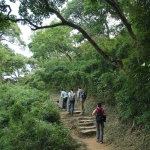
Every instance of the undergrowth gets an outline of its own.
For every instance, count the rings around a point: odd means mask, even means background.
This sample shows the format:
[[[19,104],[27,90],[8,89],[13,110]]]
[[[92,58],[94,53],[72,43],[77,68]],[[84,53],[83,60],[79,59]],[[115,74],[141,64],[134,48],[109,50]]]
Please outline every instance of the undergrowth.
[[[109,145],[110,144],[113,149],[118,150],[148,150],[150,147],[150,142],[149,144],[150,138],[150,132],[143,129],[142,126],[136,126],[134,122],[129,120],[124,121],[120,120],[119,116],[114,106],[109,106],[103,103],[102,102],[102,107],[104,107],[107,115],[107,118],[105,123],[104,134],[104,139],[106,143],[107,144]],[[96,104],[101,100],[99,100],[92,98],[87,98],[86,102],[85,103],[86,114],[90,116],[91,116],[92,111],[96,108]]]

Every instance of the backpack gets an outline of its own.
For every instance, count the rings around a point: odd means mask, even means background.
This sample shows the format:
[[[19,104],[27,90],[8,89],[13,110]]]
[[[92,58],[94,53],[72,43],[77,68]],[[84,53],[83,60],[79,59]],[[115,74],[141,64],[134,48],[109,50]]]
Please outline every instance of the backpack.
[[[75,102],[75,93],[71,92],[70,97],[70,102]]]
[[[85,91],[83,91],[81,97],[83,98],[81,99],[86,99],[87,96],[86,95]]]
[[[96,122],[99,123],[105,122],[105,120],[103,114],[101,110],[103,109],[101,108],[96,110],[98,111],[96,117]]]

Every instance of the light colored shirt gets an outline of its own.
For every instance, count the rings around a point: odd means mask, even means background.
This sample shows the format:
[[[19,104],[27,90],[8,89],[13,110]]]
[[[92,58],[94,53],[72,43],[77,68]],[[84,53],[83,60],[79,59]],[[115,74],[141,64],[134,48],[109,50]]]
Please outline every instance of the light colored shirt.
[[[68,92],[68,97],[70,100],[71,94],[71,92]]]
[[[82,95],[84,91],[82,89],[78,89],[77,94],[77,100],[83,100]]]
[[[64,91],[62,91],[61,94],[60,98],[64,98],[68,97],[66,92]]]
[[[73,96],[74,98],[75,94],[72,90],[71,92],[68,93],[69,100],[71,100],[71,96]]]

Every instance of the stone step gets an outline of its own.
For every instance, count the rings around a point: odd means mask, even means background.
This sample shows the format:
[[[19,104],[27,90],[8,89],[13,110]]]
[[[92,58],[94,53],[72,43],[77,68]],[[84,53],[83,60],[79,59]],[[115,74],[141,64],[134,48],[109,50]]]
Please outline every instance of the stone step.
[[[84,123],[78,123],[79,126],[89,126],[93,125],[93,122],[88,122]]]
[[[74,111],[74,114],[80,114],[82,112],[80,111]]]
[[[86,126],[82,126],[78,127],[80,130],[91,129],[95,129],[97,127],[95,126],[90,126],[84,127]]]
[[[95,121],[91,120],[79,120],[79,124],[80,123],[92,122],[93,123]]]
[[[83,135],[88,135],[95,134],[96,133],[96,129],[92,129],[88,130],[80,130],[79,133]]]
[[[64,122],[67,122],[72,121],[70,119],[62,118],[63,123]]]
[[[89,118],[89,120],[94,119],[96,118],[90,117],[86,117],[83,116],[78,118],[80,120],[86,120],[84,119],[88,120]]]

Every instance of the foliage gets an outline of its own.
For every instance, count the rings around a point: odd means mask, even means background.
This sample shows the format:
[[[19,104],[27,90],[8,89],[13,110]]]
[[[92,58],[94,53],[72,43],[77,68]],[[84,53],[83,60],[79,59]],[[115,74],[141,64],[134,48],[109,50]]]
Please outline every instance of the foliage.
[[[39,119],[40,120],[47,121],[53,123],[58,123],[59,125],[60,121],[60,118],[59,109],[56,109],[55,104],[53,102],[49,101],[44,103],[43,103],[40,109],[40,110],[37,115]]]
[[[39,150],[43,149],[50,150],[62,149],[63,150],[75,149],[76,145],[77,146],[71,138],[69,133],[68,130],[63,127],[56,124],[47,123],[42,121],[40,122],[36,120],[30,116],[28,116],[22,125],[12,124],[11,127],[3,131],[1,135],[1,149],[8,149],[12,150],[17,149],[22,149],[26,150],[28,149]]]
[[[7,27],[8,26],[3,26],[3,29],[0,29],[1,36],[0,41],[0,42],[7,41],[10,43],[14,43],[24,47],[25,46],[26,46],[25,42],[21,39],[21,35],[22,33],[19,27],[16,23],[9,22],[9,26]]]
[[[60,149],[64,150],[72,148],[73,150],[77,146],[71,138],[70,134],[66,128],[60,123],[60,119],[59,110],[52,101],[48,99],[49,95],[47,92],[43,92],[35,89],[30,88],[26,86],[15,85],[8,83],[4,85],[1,85],[0,90],[1,93],[0,98],[1,103],[0,108],[1,108],[0,129],[1,132],[0,137],[1,141],[0,145],[1,149],[39,149]]]
[[[6,16],[4,14],[0,13],[0,21],[1,19],[0,26],[0,31],[4,29],[9,27],[11,22],[9,21],[7,21],[5,20]]]
[[[24,1],[20,1],[19,9],[18,11],[19,15],[18,17],[13,14],[12,14],[10,5],[9,5],[4,1],[1,2],[1,13],[2,13],[7,16],[5,20],[9,20],[13,22],[23,22],[21,23],[30,25],[33,30],[36,30],[46,28],[54,28],[60,26],[68,26],[72,28],[77,30],[83,35],[84,39],[88,41],[92,46],[99,54],[102,58],[109,62],[112,65],[118,68],[123,68],[123,65],[122,60],[116,59],[118,60],[114,59],[105,53],[98,44],[94,41],[90,35],[89,33],[84,30],[84,26],[85,24],[81,26],[77,24],[72,22],[73,17],[69,17],[72,19],[69,22],[68,19],[63,17],[63,11],[61,14],[61,10],[60,6],[62,6],[62,8],[66,1],[65,0],[61,1],[54,2],[44,1],[36,1],[36,9],[34,4],[34,0],[26,1],[22,0]],[[119,5],[116,3],[113,5],[118,11],[117,12],[119,16],[120,17],[127,28],[132,38],[136,39],[132,30],[132,29],[121,10],[120,12],[118,9]],[[50,18],[53,13],[53,15],[55,14],[59,20],[59,21],[54,22],[54,21],[49,25],[43,26],[42,22],[43,24],[44,19]],[[107,12],[103,14],[105,15],[106,14],[102,22],[106,25],[108,29],[107,19],[105,18],[107,18],[109,14]],[[85,21],[86,19],[86,18],[91,22],[93,21],[91,14],[89,15],[85,16],[81,16]],[[95,18],[99,17],[99,13],[94,14],[93,12],[92,16],[93,15],[97,16]],[[63,51],[66,47],[68,50],[68,46],[64,45],[63,46]],[[88,9],[90,9],[95,10],[93,9],[88,7]],[[62,47],[58,48],[62,50]],[[71,58],[67,55],[71,61]],[[12,1],[10,2],[14,2],[16,1]],[[80,22],[80,20],[77,21]],[[115,6],[117,5],[118,7]],[[108,33],[109,35],[109,30]]]
[[[28,61],[33,65],[33,73],[21,79],[21,85],[28,85],[31,89],[36,87],[35,91],[47,91],[51,90],[58,91],[61,87],[67,91],[72,87],[75,91],[79,85],[88,93],[87,99],[91,97],[111,106],[114,108],[116,117],[118,114],[118,122],[126,124],[133,122],[132,131],[135,126],[141,131],[147,131],[149,134],[150,120],[150,104],[149,93],[150,81],[149,77],[150,75],[150,52],[150,30],[149,26],[150,20],[149,1],[145,0],[132,1],[114,0],[86,0],[82,1],[76,0],[68,1],[64,8],[60,9],[66,1],[52,1],[48,4],[41,1],[36,1],[36,5],[34,0],[26,1],[21,1],[19,11],[22,18],[23,16],[22,23],[31,25],[35,30],[46,28],[46,29],[39,31],[32,35],[29,47],[34,54],[32,59]],[[38,93],[35,97],[37,101],[33,98],[28,99],[22,94],[16,93],[14,97],[13,93],[20,90],[14,88],[4,94],[2,88],[1,103],[1,116],[0,121],[2,128],[11,124],[14,124],[13,120],[18,121],[18,126],[21,126],[25,122],[24,117],[30,115],[37,118],[31,119],[34,125],[33,128],[36,127],[36,123],[49,125],[46,122],[57,124],[56,127],[60,125],[59,111],[50,102],[44,102],[40,99],[44,96]],[[15,67],[11,66],[7,61],[7,56],[4,52],[4,47],[1,48],[0,58],[2,58],[1,64],[1,73],[5,67],[2,65],[7,63],[11,68],[7,67],[6,70],[12,72]],[[52,14],[56,14],[60,21],[53,20],[48,26],[42,26],[43,19],[51,17]],[[13,62],[19,67],[16,60],[22,64],[20,59],[15,59]],[[9,20],[18,21],[14,16],[10,16]],[[3,14],[7,14],[7,11],[1,10]],[[123,62],[123,68],[118,66]],[[15,118],[16,113],[20,119]],[[79,31],[71,30],[73,29],[77,29]],[[20,98],[19,102],[15,100]],[[12,115],[8,113],[12,111]],[[63,27],[68,26],[73,28]],[[46,96],[46,101],[49,101]],[[148,136],[146,140],[147,142],[149,137]],[[34,130],[33,134],[36,135]],[[23,100],[25,97],[26,101]]]
[[[22,115],[22,113],[26,113],[31,111],[32,103],[34,103],[36,101],[43,101],[46,97],[47,99],[47,95],[43,93],[43,94],[37,90],[33,89],[32,91],[31,88],[26,87],[22,86],[18,86],[7,83],[8,84],[1,85],[0,89],[1,93],[0,98],[1,106],[0,104],[1,112],[4,117],[7,115],[11,114],[10,118],[14,118],[16,117],[20,118]],[[6,118],[1,117],[2,122],[1,123],[2,127],[3,125],[3,120],[5,124],[5,119]],[[18,114],[17,116],[15,115]]]
[[[62,57],[62,55],[64,55],[68,56],[68,59],[71,60],[70,56],[69,58],[69,53],[73,51],[71,35],[70,34],[71,29],[67,27],[56,27],[58,28],[50,29],[46,29],[41,31],[35,32],[37,33],[31,36],[32,42],[28,44],[30,49],[33,53],[33,57],[41,61],[41,60],[46,59],[54,58],[55,57],[56,59]]]
[[[14,50],[11,49],[7,44],[3,44],[3,41],[8,41],[6,42],[18,44],[24,46],[25,46],[25,43],[22,41],[20,36],[21,32],[18,26],[14,23],[10,23],[9,27],[6,26],[1,29],[0,30],[0,65],[0,76],[12,76],[7,79],[8,80],[10,80],[14,82],[18,81],[22,74],[23,75],[25,71],[26,73],[28,69],[26,68],[27,58],[26,58],[22,55],[18,54],[15,54]],[[0,82],[2,82],[1,79]]]
[[[117,106],[121,115],[123,119],[129,118],[134,118],[137,122],[137,124],[141,124],[147,128],[150,124],[148,120],[149,116],[149,89],[148,91],[149,85],[149,68],[146,64],[146,66],[141,66],[137,67],[134,71],[134,76],[133,76],[129,78],[127,84],[125,85],[129,87],[127,88],[126,86],[126,90],[122,91],[119,92],[116,98],[117,102]],[[130,75],[133,75],[133,72],[131,72]],[[131,79],[132,77],[132,81]],[[147,125],[144,125],[145,124]]]
[[[105,62],[101,58],[88,43],[79,37],[75,35],[71,37],[74,38],[75,36],[75,41],[78,41],[78,48],[74,49],[74,53],[70,53],[70,56],[74,56],[74,60],[70,63],[64,60],[65,56],[61,59],[49,61],[42,62],[41,65],[44,69],[37,73],[41,80],[45,82],[45,84],[49,84],[50,87],[58,90],[60,87],[64,87],[65,89],[69,89],[69,86],[76,87],[80,86],[85,88],[89,93],[97,96],[104,102],[116,106],[119,114],[122,119],[127,119],[132,118],[136,119],[136,116],[138,116],[138,122],[143,122],[142,119],[141,111],[136,109],[143,103],[145,105],[150,101],[146,100],[148,95],[144,96],[141,92],[141,102],[136,100],[139,96],[139,90],[147,88],[149,86],[148,81],[148,76],[144,77],[144,73],[148,74],[149,72],[142,69],[138,69],[144,62],[149,64],[149,57],[148,53],[149,49],[149,44],[143,39],[145,39],[143,35],[137,33],[137,37],[143,37],[138,42],[139,46],[134,47],[128,35],[127,31],[123,28],[116,30],[116,36],[110,40],[107,36],[102,35],[98,37],[98,32],[94,33],[90,26],[93,22],[90,17],[85,16],[94,16],[100,17],[95,13],[93,7],[89,8],[87,4],[90,2],[84,1],[84,5],[80,5],[76,11],[72,12],[69,8],[76,7],[77,1],[73,1],[68,3],[68,9],[63,10],[64,15],[69,16],[73,15],[74,19],[80,16],[85,17],[86,20],[83,19],[81,23],[93,33],[93,37],[101,46],[107,53],[115,58],[120,58],[123,60],[125,67],[125,71],[119,71],[109,65]],[[106,7],[105,3],[101,3],[96,7],[100,7],[99,9],[105,9],[106,15],[109,11],[116,20],[117,18],[113,13],[112,8]],[[132,19],[133,12],[129,12],[129,19]],[[121,7],[124,5],[123,1],[118,1]],[[129,7],[124,7],[123,11],[128,11]],[[134,24],[135,30],[139,30],[139,27]],[[84,12],[80,7],[85,7]],[[130,3],[130,7],[136,7]],[[145,113],[147,113],[147,108],[144,109]],[[138,81],[140,78],[144,82]],[[56,45],[55,41],[51,42]],[[71,40],[66,40],[65,43]],[[135,83],[138,84],[135,88]],[[99,23],[97,20],[96,22],[98,25]],[[93,10],[92,14],[90,10]],[[106,21],[106,17],[104,20]],[[50,32],[54,32],[54,30]],[[41,53],[35,52],[39,54]],[[148,39],[148,37],[145,38]]]

